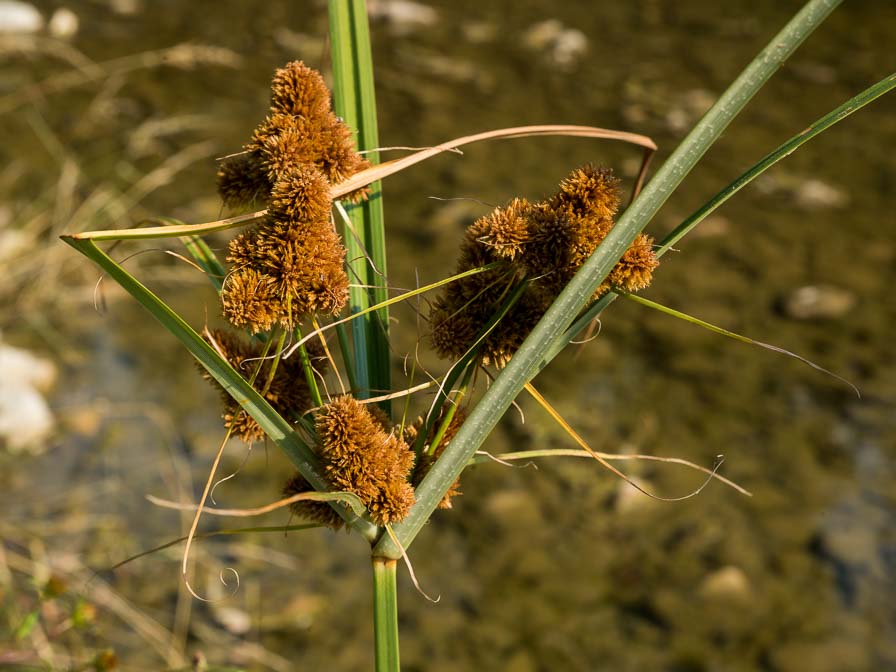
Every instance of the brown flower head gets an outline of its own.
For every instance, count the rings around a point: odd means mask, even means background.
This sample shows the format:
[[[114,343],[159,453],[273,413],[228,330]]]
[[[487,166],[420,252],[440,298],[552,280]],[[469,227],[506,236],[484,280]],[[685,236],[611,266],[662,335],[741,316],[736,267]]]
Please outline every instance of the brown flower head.
[[[289,115],[307,117],[319,116],[329,111],[330,107],[330,93],[322,77],[317,71],[310,68],[300,61],[292,61],[276,71],[271,86],[272,95],[271,100],[271,107],[273,111]]]
[[[290,224],[297,222],[329,222],[331,206],[330,184],[322,172],[312,165],[289,166],[281,172],[271,192],[269,215],[276,221]]]
[[[276,293],[283,305],[289,304],[291,319],[287,320],[284,313],[281,323],[293,325],[306,315],[314,313],[338,313],[348,300],[348,280],[344,267],[345,249],[328,223],[324,225],[304,227],[304,237],[297,239],[291,237],[292,230],[283,231],[277,230],[261,230],[258,235],[258,246],[257,267],[273,285]]]
[[[400,520],[406,516],[414,502],[413,490],[409,478],[415,455],[401,438],[385,430],[380,421],[362,404],[350,396],[343,396],[335,399],[318,413],[316,428],[320,444],[320,453],[326,475],[336,489],[356,493],[367,508],[373,521],[380,525]]]
[[[236,270],[252,266],[257,263],[257,229],[253,229],[239,234],[229,241],[228,246],[227,261],[232,263]]]
[[[255,131],[246,149],[259,158],[260,163],[272,181],[276,181],[279,174],[287,168],[310,163],[320,170],[332,184],[337,184],[370,164],[356,152],[353,133],[330,111],[322,115],[311,117],[299,117],[276,113],[270,115]]]
[[[607,280],[611,285],[625,290],[629,292],[635,292],[645,288],[650,284],[653,271],[659,266],[659,261],[653,249],[653,239],[642,233],[638,235],[608,276]]]
[[[232,207],[247,207],[258,203],[262,203],[266,200],[271,189],[271,183],[266,171],[256,155],[246,152],[222,160],[219,165],[216,178],[218,191],[225,205]]]
[[[526,278],[531,282],[500,322],[482,339],[479,352],[481,363],[504,366],[553,301],[604,239],[614,225],[613,217],[619,206],[619,183],[610,170],[587,165],[574,171],[563,180],[556,194],[544,201],[532,204],[521,198],[480,218],[469,227],[462,243],[457,271],[462,272],[501,260],[507,261],[507,267],[463,278],[448,285],[434,302],[430,316],[431,340],[440,356],[456,358],[468,352],[493,316],[497,314],[514,285]],[[599,297],[614,285],[633,291],[646,286],[658,261],[652,251],[649,238],[640,235],[595,294]]]
[[[480,218],[469,227],[465,240],[466,244],[474,248],[485,246],[491,250],[496,258],[513,260],[521,254],[530,239],[529,220],[532,208],[531,204],[524,199],[517,198],[503,208],[497,208],[490,214]]]
[[[370,166],[369,162],[357,152],[354,136],[351,130],[334,115],[330,114],[326,128],[326,132],[322,134],[319,152],[316,158],[315,162],[333,184],[339,183],[358,172]]]
[[[251,139],[244,147],[245,152],[224,161],[219,168],[218,177],[219,191],[228,206],[241,206],[268,199],[274,185],[285,171],[308,164],[317,167],[333,185],[370,165],[356,150],[353,134],[330,110],[330,94],[320,74],[299,62],[291,62],[276,72],[272,82],[272,100],[270,114],[254,131]],[[365,197],[367,189],[360,189],[347,197],[352,201]]]
[[[285,311],[272,279],[252,267],[247,267],[235,271],[229,275],[225,281],[221,295],[224,316],[235,326],[245,328],[253,333],[257,333],[270,330],[281,318]]]
[[[255,130],[252,140],[247,147],[255,155],[259,157],[259,162],[266,171],[269,179],[273,185],[285,170],[306,163],[310,163],[315,149],[309,142],[305,128],[309,125],[308,120],[281,114],[273,114]]]
[[[566,213],[569,217],[589,217],[612,218],[618,210],[620,200],[619,181],[608,168],[598,168],[589,164],[573,171],[560,183],[559,190],[548,202],[552,210]]]
[[[430,340],[433,347],[441,358],[458,358],[464,355],[467,350],[474,342],[479,326],[475,321],[476,317],[457,307],[448,298],[438,297],[435,302],[429,318],[430,328]]]

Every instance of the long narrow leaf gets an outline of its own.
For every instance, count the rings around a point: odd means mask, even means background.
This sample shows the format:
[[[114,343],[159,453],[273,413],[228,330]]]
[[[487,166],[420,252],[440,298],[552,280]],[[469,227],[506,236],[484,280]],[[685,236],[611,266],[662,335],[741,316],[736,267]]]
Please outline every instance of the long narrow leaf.
[[[175,336],[210,374],[243,408],[284,452],[315,490],[324,491],[329,490],[329,484],[322,476],[317,458],[310,448],[302,442],[292,428],[244,378],[216,353],[214,349],[173,310],[102,251],[91,240],[78,240],[70,236],[62,236],[63,240],[96,263],[113,279],[127,291],[157,319],[163,327]],[[346,521],[367,538],[372,539],[378,530],[375,526],[358,518],[341,504],[333,503],[334,507]]]
[[[377,165],[355,174],[351,178],[332,187],[330,197],[337,199],[372,183],[399,172],[441,153],[449,152],[465,145],[489,140],[549,136],[557,136],[617,140],[643,147],[649,152],[653,152],[657,147],[650,138],[642,135],[586,126],[556,125],[540,125],[498,129],[458,138],[396,160]],[[162,238],[202,234],[244,226],[267,215],[267,209],[211,222],[173,227],[162,226],[133,229],[119,229],[81,232],[68,234],[76,239],[111,240],[128,240]]]
[[[334,81],[334,105],[336,112],[350,128],[357,129],[358,150],[367,151],[366,157],[373,165],[379,162],[378,153],[372,150],[379,146],[370,41],[365,0],[330,0],[329,9]],[[347,208],[352,224],[352,235],[344,236],[351,279],[355,284],[350,289],[350,313],[358,313],[389,298],[386,286],[387,268],[381,185],[375,182],[370,184],[368,200]],[[355,356],[354,363],[356,384],[360,387],[355,393],[362,398],[370,397],[372,390],[387,390],[391,388],[388,334],[388,309],[382,308],[352,323]]]
[[[839,380],[852,388],[858,397],[861,397],[860,391],[853,383],[804,357],[783,348],[750,338],[723,328],[682,312],[633,294],[620,292],[622,296],[642,305],[724,336],[745,343],[758,346],[762,348],[794,358],[814,369]]]
[[[883,79],[843,104],[779,146],[719,192],[704,205],[686,219],[663,239],[657,250],[657,255],[662,256],[698,224],[741,189],[778,162],[790,155],[802,145],[879,97],[896,88],[896,73]],[[564,339],[558,342],[545,360],[550,361],[617,297],[612,293],[604,296],[577,319],[567,331]]]
[[[375,554],[393,558],[400,558],[401,548],[407,549],[452,484],[528,381],[545,365],[549,354],[558,343],[565,343],[565,332],[581,309],[634,239],[737,114],[786,59],[838,4],[840,0],[811,0],[771,41],[734,82],[673,153],[633,204],[626,211],[597,249],[559,296],[475,408],[454,438],[417,488],[417,502],[406,519],[395,525],[394,531],[399,543],[384,535],[373,550]]]

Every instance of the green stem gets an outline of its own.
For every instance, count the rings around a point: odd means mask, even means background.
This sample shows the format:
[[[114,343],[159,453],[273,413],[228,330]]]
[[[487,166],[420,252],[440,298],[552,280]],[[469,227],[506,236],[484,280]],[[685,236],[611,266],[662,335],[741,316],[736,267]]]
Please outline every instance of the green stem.
[[[318,407],[323,406],[323,400],[321,396],[317,382],[306,346],[302,345],[299,350],[299,354],[306,382],[309,388],[313,403]],[[296,328],[295,333],[297,338],[301,341],[302,335],[301,330]]]
[[[348,338],[348,334],[343,324],[336,324],[335,328],[337,333],[338,341],[346,374],[349,382],[350,389],[354,392],[358,390],[358,385],[355,373],[355,367],[351,364],[354,360],[352,353],[351,345]]]
[[[378,557],[372,557],[373,577],[374,623],[376,672],[400,672],[399,654],[399,640],[397,603],[396,560]]]
[[[428,447],[427,452],[430,455],[434,455],[454,417],[461,401],[466,394],[472,374],[476,370],[476,366],[470,365],[467,370],[460,387],[449,405],[440,425]]]
[[[369,152],[379,146],[370,39],[365,0],[329,0],[329,10],[334,80],[334,105],[336,112],[350,128],[358,130],[358,150],[369,151],[365,156],[372,165],[379,162],[378,152]],[[369,197],[364,203],[346,208],[352,222],[353,234],[344,235],[348,265],[353,283],[364,286],[350,288],[350,311],[356,313],[388,299],[386,249],[382,203],[381,184],[376,182],[369,185]],[[355,350],[355,375],[360,399],[370,397],[373,390],[384,391],[391,389],[390,358],[388,335],[388,309],[379,309],[363,319],[355,320],[352,325]],[[385,411],[389,412],[390,402],[380,402]]]
[[[267,395],[276,376],[284,346],[286,340],[287,330],[278,326],[280,333],[277,342],[274,358],[271,364],[267,379],[261,392],[262,396]],[[266,344],[264,353],[259,361],[259,371],[261,365],[267,357],[269,349],[273,339],[269,339]]]
[[[563,340],[566,331],[582,308],[636,237],[737,114],[789,56],[828,15],[839,4],[839,0],[811,0],[771,41],[741,74],[672,154],[634,203],[622,216],[593,254],[558,297],[483,397],[454,438],[417,488],[417,501],[408,516],[394,527],[397,543],[389,536],[382,536],[375,549],[375,554],[395,558],[401,557],[402,549],[407,549],[453,483],[528,381],[547,365],[552,348]]]

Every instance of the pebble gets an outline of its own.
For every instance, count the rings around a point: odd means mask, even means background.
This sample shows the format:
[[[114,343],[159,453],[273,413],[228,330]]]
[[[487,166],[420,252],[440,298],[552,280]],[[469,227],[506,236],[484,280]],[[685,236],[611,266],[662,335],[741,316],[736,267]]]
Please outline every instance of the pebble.
[[[821,319],[836,319],[841,317],[854,307],[856,300],[855,295],[848,290],[831,285],[811,285],[798,288],[785,297],[783,304],[785,314],[794,319],[802,320]]]
[[[531,50],[540,52],[554,65],[562,67],[570,67],[582,59],[588,50],[588,38],[581,30],[566,27],[563,23],[556,19],[550,19],[533,25],[523,34],[523,44]]]
[[[716,570],[704,578],[700,586],[699,591],[702,596],[708,598],[736,598],[740,599],[747,598],[751,595],[750,583],[748,577],[742,569],[733,565],[729,565]]]
[[[0,4],[0,34],[7,33],[16,33],[21,34],[36,33],[44,27],[44,20],[40,12],[33,6],[27,3],[13,0],[2,0]]]
[[[729,233],[732,225],[731,221],[725,217],[720,215],[710,215],[696,226],[687,236],[692,239],[701,239],[721,237]]]
[[[138,14],[142,9],[141,0],[110,0],[109,3],[110,9],[115,13],[122,16],[132,16]]]
[[[68,39],[74,36],[79,31],[79,18],[72,10],[63,7],[56,10],[52,15],[47,25],[49,33],[54,37],[61,39]]]
[[[809,179],[804,182],[795,190],[794,197],[797,205],[807,210],[815,210],[844,207],[850,201],[847,193],[831,185],[816,179]]]
[[[0,443],[13,453],[28,452],[35,454],[42,452],[55,424],[53,415],[43,394],[52,386],[57,374],[56,367],[49,361],[35,356],[26,350],[16,348],[0,343],[0,370],[3,374],[0,378]]]
[[[614,509],[616,513],[623,514],[630,513],[649,508],[655,505],[656,500],[636,488],[629,483],[620,479],[616,487],[616,495],[614,501]],[[631,480],[640,487],[649,492],[651,491],[652,485],[643,479],[630,476]]]
[[[438,23],[439,14],[436,10],[424,4],[407,0],[371,0],[368,4],[368,14],[371,20],[379,20],[388,23],[394,33],[403,34],[411,32],[416,29],[430,27]]]

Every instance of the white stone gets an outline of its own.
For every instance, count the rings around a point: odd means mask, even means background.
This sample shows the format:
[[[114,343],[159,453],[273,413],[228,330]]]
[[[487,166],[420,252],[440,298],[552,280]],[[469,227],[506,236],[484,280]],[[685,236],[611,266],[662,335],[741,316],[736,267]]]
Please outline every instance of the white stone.
[[[53,416],[44,397],[32,387],[8,385],[5,380],[0,383],[0,440],[10,452],[17,453],[25,451],[39,453],[46,449],[44,443],[52,431],[54,424]]]
[[[409,32],[414,29],[432,26],[438,22],[438,12],[433,8],[421,3],[408,0],[371,0],[368,4],[368,14],[371,19],[386,21],[399,33]]]
[[[40,12],[30,4],[13,0],[1,0],[0,5],[0,33],[34,33],[43,29],[44,21]]]
[[[55,11],[51,17],[47,26],[49,33],[55,37],[62,39],[67,39],[72,37],[78,32],[79,26],[79,18],[73,11],[64,7]]]
[[[20,255],[23,255],[29,248],[29,240],[22,232],[16,229],[4,229],[0,222],[0,262],[10,262]]]
[[[140,12],[142,8],[140,0],[109,0],[110,7],[114,13],[124,16],[130,16],[135,15]]]
[[[831,185],[816,179],[809,179],[802,183],[795,191],[795,198],[798,205],[808,210],[814,210],[843,207],[849,203],[849,197],[847,193]]]
[[[575,28],[567,28],[563,23],[556,19],[550,19],[533,25],[522,35],[523,42],[530,50],[542,52],[554,64],[560,66],[571,66],[582,58],[588,50],[588,41],[586,36],[582,31]]]
[[[12,452],[28,451],[35,453],[42,452],[55,423],[52,412],[42,393],[52,385],[56,377],[56,367],[49,361],[35,356],[27,351],[0,343],[0,445]]]
[[[717,570],[706,577],[703,581],[699,589],[702,596],[706,598],[730,598],[741,599],[749,597],[752,593],[748,577],[742,569],[733,565],[728,565]]]
[[[848,290],[836,286],[820,284],[800,287],[793,291],[785,298],[784,307],[786,314],[795,319],[836,319],[842,317],[852,309],[857,301],[854,294]]]
[[[48,360],[36,356],[26,350],[0,343],[0,384],[5,388],[33,387],[40,391],[47,391],[55,381],[56,375],[56,367]]]

